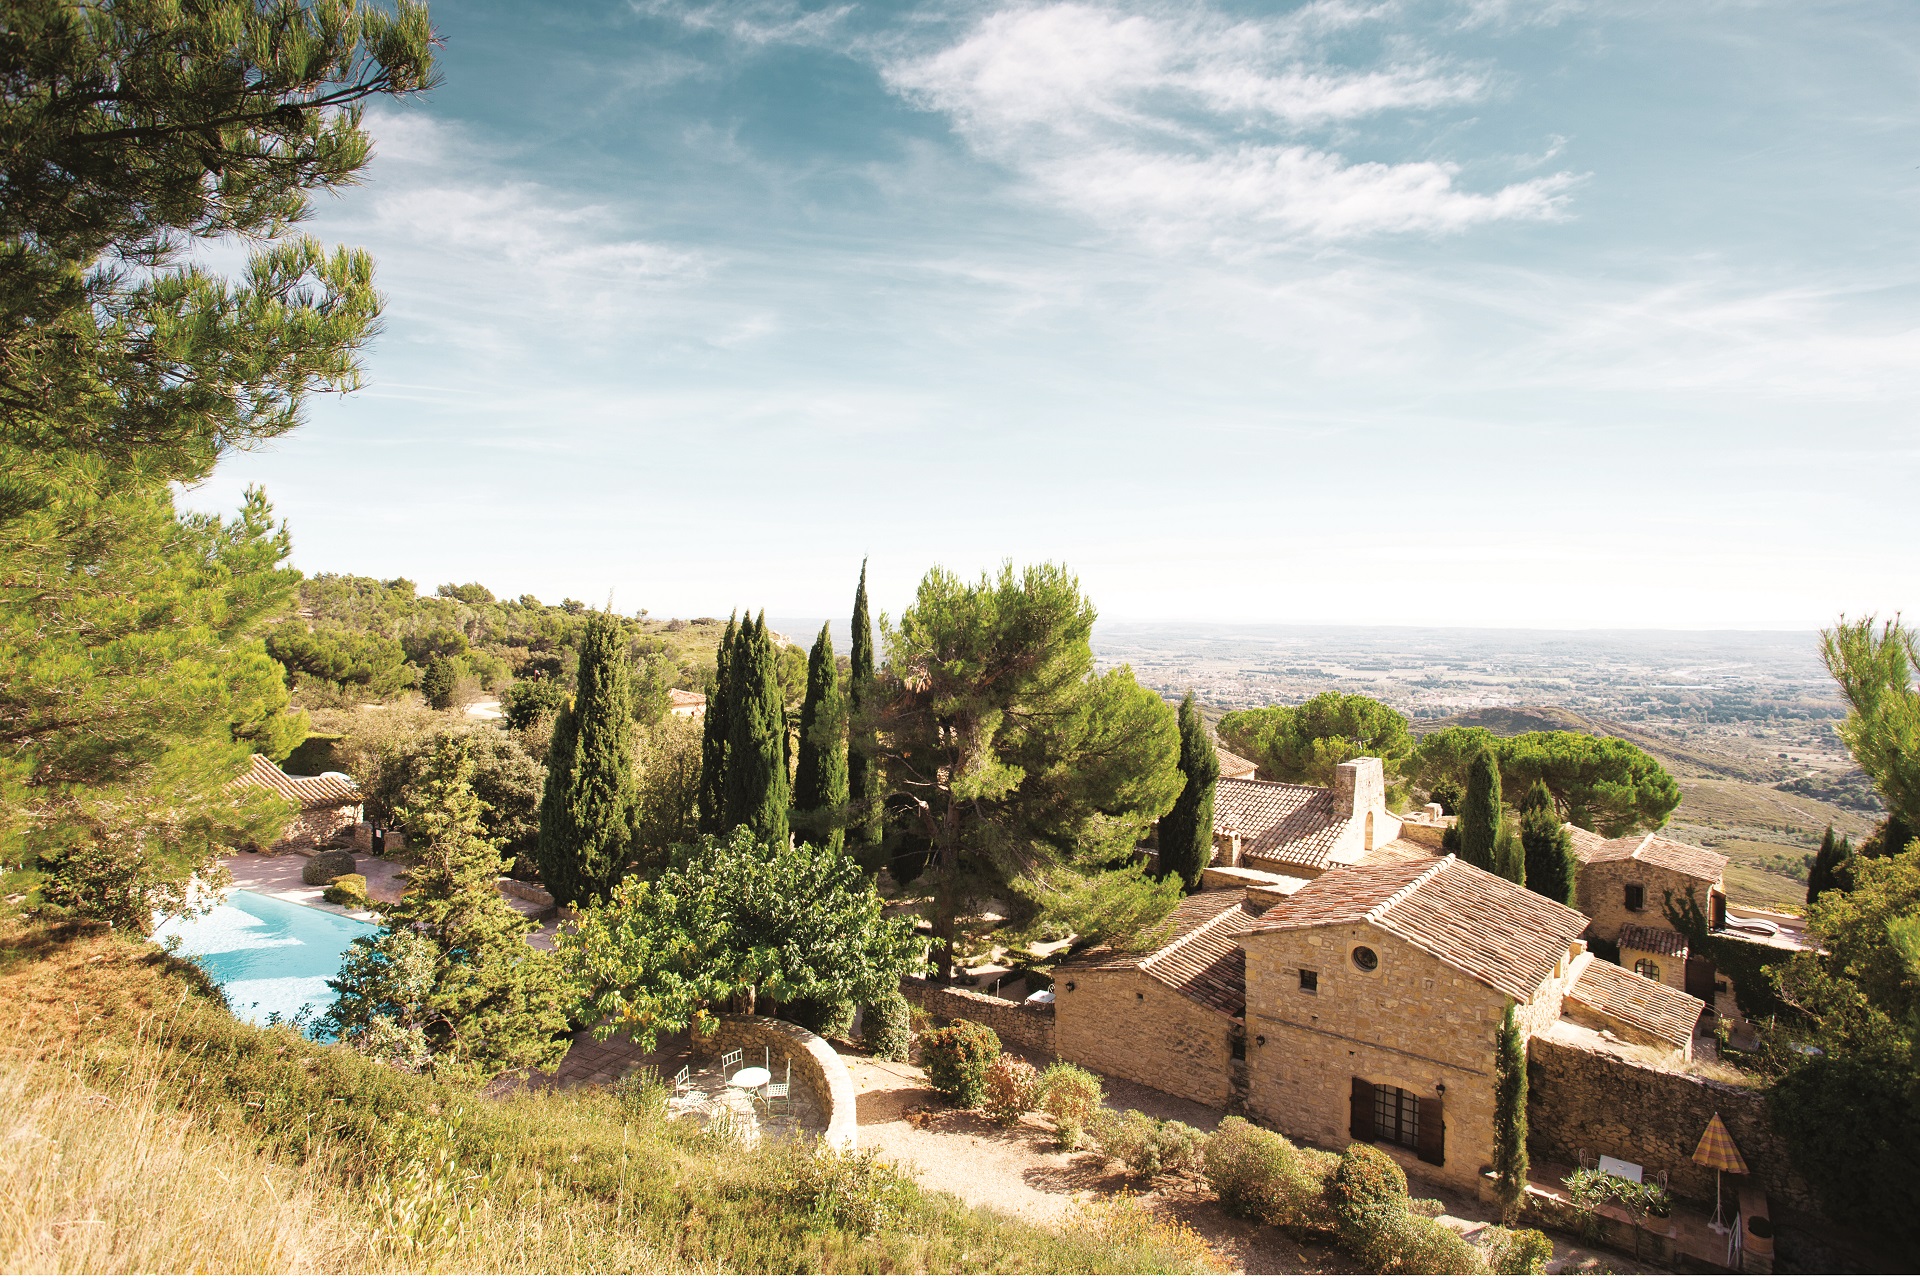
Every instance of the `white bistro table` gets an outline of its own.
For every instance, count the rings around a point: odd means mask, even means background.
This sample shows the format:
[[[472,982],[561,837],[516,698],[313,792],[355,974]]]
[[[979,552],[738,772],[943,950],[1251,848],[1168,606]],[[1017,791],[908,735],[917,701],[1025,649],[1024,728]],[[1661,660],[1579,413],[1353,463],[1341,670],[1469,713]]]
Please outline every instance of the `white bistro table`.
[[[766,1067],[746,1067],[735,1073],[729,1081],[731,1087],[743,1090],[756,1090],[768,1084],[771,1079],[771,1072]]]

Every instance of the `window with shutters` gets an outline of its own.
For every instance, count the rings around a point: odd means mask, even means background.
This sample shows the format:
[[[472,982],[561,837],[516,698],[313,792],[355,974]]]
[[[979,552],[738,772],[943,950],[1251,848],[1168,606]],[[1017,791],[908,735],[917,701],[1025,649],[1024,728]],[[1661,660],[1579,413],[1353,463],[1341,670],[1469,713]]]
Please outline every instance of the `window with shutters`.
[[[1375,1139],[1415,1150],[1419,1149],[1419,1120],[1420,1100],[1416,1095],[1393,1086],[1375,1084],[1374,1089],[1373,1131]]]

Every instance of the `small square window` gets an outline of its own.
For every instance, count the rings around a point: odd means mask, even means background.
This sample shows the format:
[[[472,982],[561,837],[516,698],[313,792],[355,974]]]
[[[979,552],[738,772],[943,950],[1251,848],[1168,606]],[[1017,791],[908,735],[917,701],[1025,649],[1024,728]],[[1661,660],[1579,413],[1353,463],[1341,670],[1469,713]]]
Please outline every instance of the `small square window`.
[[[1645,908],[1645,887],[1641,884],[1629,883],[1624,886],[1624,901],[1625,909],[1630,912],[1642,912]]]
[[[1316,970],[1302,969],[1299,971],[1300,981],[1300,990],[1317,993],[1318,985],[1318,975]]]

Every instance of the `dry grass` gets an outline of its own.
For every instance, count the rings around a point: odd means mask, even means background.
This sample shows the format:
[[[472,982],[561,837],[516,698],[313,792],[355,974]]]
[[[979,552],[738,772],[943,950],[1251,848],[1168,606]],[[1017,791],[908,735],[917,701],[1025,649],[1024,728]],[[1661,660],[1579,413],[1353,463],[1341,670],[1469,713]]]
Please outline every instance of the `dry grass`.
[[[354,1229],[330,1188],[312,1174],[280,1164],[230,1135],[208,1132],[163,1100],[157,1074],[123,1081],[110,1097],[58,1062],[33,1058],[0,1062],[0,1269],[10,1273],[263,1273],[371,1270],[373,1261],[364,1230]]]

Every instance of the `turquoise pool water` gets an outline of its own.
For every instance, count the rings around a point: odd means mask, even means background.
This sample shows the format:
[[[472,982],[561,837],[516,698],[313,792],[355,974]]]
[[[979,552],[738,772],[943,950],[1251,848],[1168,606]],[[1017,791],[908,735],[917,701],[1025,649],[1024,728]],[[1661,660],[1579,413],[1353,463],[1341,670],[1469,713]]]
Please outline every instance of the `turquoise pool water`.
[[[337,976],[345,952],[354,939],[379,932],[376,925],[244,890],[235,890],[206,916],[167,918],[156,929],[151,938],[164,945],[177,936],[179,954],[196,958],[209,977],[220,986],[237,1018],[262,1026],[276,1015],[282,1023],[323,1014],[334,998],[326,982]]]

